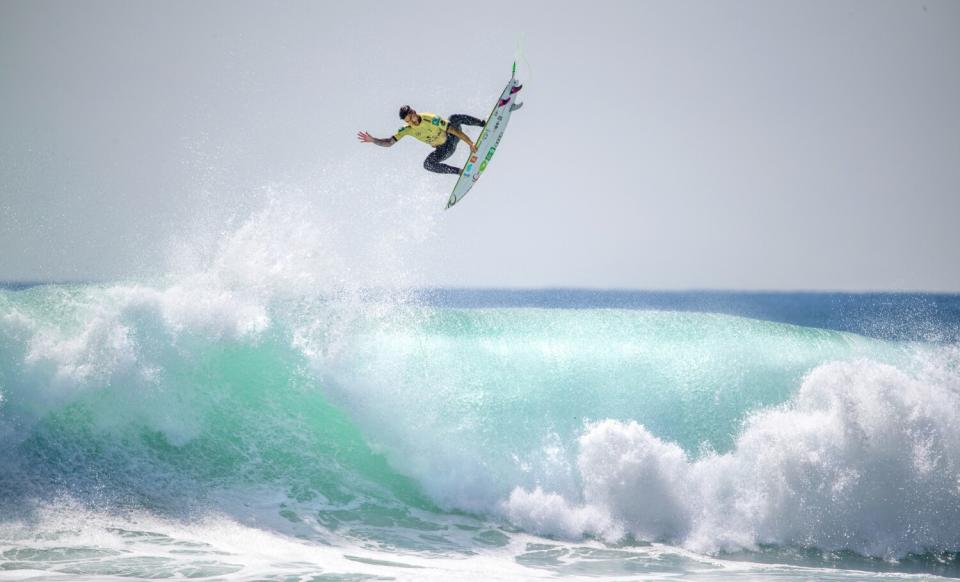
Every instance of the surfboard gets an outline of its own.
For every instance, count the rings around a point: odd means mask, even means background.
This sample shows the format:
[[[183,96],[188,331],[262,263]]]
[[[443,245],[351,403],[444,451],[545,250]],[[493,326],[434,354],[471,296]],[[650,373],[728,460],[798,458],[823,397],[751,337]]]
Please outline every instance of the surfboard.
[[[460,174],[459,178],[448,200],[446,208],[448,209],[464,198],[477,182],[489,165],[504,134],[512,112],[520,108],[523,104],[516,101],[516,95],[523,87],[516,79],[516,65],[514,61],[511,77],[489,116],[477,142],[477,153],[471,155]]]

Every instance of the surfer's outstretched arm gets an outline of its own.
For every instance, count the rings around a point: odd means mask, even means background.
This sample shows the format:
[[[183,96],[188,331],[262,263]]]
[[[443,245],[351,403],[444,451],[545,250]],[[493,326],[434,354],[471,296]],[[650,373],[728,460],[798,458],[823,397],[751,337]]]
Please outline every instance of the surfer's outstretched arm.
[[[361,130],[358,134],[358,139],[364,143],[374,143],[377,145],[384,147],[389,147],[398,141],[395,137],[385,138],[377,138],[372,136],[367,132]]]

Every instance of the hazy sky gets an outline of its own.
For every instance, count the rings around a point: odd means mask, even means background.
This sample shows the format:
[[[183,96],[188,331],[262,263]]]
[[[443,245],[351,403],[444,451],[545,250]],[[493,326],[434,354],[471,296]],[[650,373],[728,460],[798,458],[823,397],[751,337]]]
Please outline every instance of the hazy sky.
[[[239,214],[255,212],[265,198],[297,198],[319,217],[329,212],[344,240],[381,237],[387,221],[398,225],[388,240],[417,239],[404,251],[425,284],[449,286],[905,290],[960,291],[960,2],[801,1],[421,3],[315,2],[61,2],[0,0],[0,280],[112,279],[140,276],[166,268],[171,241],[193,228],[228,232]],[[396,112],[402,103],[446,115],[462,112],[485,117],[506,81],[521,37],[525,108],[517,113],[483,182],[455,209],[442,210],[455,178],[428,174],[420,167],[430,148],[409,138],[389,150],[356,142],[358,129],[389,137],[401,124]],[[399,198],[388,219],[366,220],[393,195]]]

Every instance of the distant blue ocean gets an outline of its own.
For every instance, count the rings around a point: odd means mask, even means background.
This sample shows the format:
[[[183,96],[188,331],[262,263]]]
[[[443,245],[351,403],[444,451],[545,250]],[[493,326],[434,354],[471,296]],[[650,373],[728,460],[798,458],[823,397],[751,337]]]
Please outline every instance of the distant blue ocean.
[[[291,282],[205,275],[164,281],[0,286],[0,580],[198,579],[331,581],[338,580],[851,580],[960,578],[960,295],[890,294],[461,289],[377,290],[337,288],[313,295]]]

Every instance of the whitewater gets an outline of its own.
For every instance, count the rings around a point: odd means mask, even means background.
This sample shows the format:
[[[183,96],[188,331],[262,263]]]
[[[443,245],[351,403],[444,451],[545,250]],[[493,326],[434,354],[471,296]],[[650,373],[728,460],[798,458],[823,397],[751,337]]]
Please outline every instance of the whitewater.
[[[483,293],[418,289],[404,276],[403,243],[423,244],[431,227],[414,221],[392,240],[367,243],[382,265],[391,264],[390,281],[330,245],[355,248],[351,235],[330,224],[321,229],[295,204],[273,202],[217,234],[197,258],[181,244],[179,265],[160,277],[116,282],[6,286],[0,296],[0,580],[175,578],[258,580],[502,580],[576,578],[623,580],[849,580],[960,577],[960,298],[953,296],[767,296],[763,315],[744,307],[757,304],[734,294],[609,294],[561,291]]]

